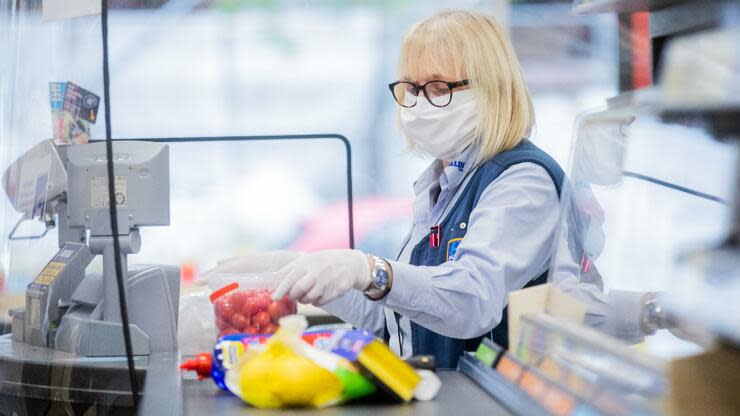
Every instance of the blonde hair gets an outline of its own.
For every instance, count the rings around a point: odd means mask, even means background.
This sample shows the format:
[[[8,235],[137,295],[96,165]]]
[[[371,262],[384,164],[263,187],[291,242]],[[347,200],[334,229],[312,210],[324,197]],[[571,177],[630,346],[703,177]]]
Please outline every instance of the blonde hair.
[[[399,77],[409,78],[423,70],[445,75],[453,68],[456,80],[467,78],[478,102],[478,121],[476,140],[480,148],[477,162],[482,162],[516,146],[531,133],[534,123],[534,111],[531,99],[522,75],[521,67],[506,33],[492,18],[476,12],[450,10],[440,12],[412,26],[406,34],[402,43],[399,62]]]

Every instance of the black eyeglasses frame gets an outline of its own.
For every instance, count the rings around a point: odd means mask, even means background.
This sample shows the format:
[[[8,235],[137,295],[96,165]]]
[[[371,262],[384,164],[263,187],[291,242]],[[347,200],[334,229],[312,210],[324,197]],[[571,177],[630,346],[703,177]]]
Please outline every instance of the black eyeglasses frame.
[[[408,106],[399,101],[395,94],[395,87],[401,83],[409,84],[415,88],[415,96],[418,97],[419,91],[422,91],[425,97],[430,104],[436,107],[441,108],[445,107],[450,104],[452,100],[453,89],[468,86],[471,82],[467,79],[451,82],[440,80],[431,80],[421,85],[408,81],[396,81],[388,85],[394,99],[399,105],[405,108],[411,108],[415,106],[416,102],[412,105]],[[435,83],[442,83],[446,85],[450,91],[450,96],[448,102],[443,105],[436,105],[429,96],[426,88],[428,84]]]

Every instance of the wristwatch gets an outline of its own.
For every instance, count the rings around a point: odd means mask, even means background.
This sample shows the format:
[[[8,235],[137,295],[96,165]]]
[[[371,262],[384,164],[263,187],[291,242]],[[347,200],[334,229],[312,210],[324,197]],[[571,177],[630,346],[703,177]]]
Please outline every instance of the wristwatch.
[[[374,301],[382,299],[388,294],[391,288],[393,276],[391,266],[383,259],[373,255],[368,255],[371,266],[371,281],[369,286],[364,291],[365,296]]]

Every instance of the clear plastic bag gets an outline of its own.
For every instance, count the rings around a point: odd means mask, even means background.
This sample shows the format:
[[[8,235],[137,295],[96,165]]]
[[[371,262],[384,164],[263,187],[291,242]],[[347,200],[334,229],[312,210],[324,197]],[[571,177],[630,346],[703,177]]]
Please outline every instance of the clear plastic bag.
[[[178,333],[178,346],[180,353],[184,356],[194,355],[206,351],[211,351],[217,339],[217,332],[212,304],[209,298],[210,291],[205,289],[184,296],[180,299]]]
[[[271,296],[279,282],[278,274],[271,272],[250,274],[223,273],[210,278],[209,287],[212,291],[210,299],[213,304],[213,313],[219,336],[237,333],[260,334],[271,334],[275,332],[280,318],[296,313],[296,303],[286,297],[280,300],[272,300]]]

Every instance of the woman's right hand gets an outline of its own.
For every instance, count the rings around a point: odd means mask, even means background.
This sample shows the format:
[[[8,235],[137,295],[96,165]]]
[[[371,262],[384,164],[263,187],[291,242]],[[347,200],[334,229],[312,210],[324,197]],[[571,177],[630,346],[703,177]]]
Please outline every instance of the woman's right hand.
[[[217,266],[199,275],[194,283],[199,286],[203,286],[207,285],[210,278],[216,275],[224,273],[246,273],[277,272],[286,265],[304,254],[300,252],[285,250],[276,250],[278,251],[257,252],[252,254],[224,259],[217,262]]]

